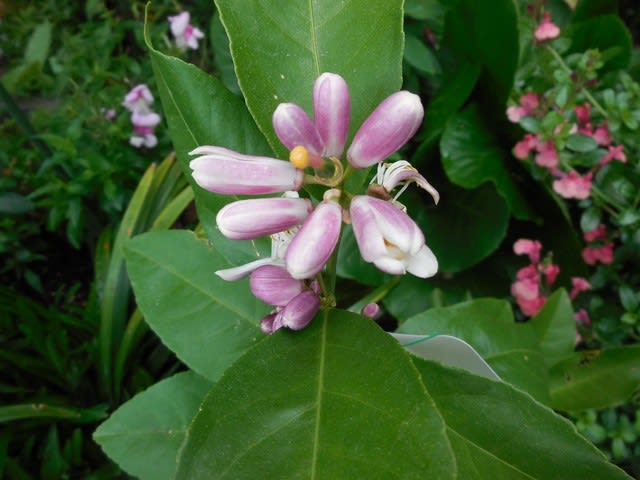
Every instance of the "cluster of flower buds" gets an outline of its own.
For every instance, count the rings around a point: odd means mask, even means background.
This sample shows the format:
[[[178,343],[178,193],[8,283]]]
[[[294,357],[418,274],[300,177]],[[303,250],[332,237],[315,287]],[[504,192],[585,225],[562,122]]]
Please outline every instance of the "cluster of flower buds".
[[[339,242],[343,222],[351,223],[362,257],[387,273],[398,274],[411,273],[424,279],[437,273],[437,260],[425,243],[424,235],[396,198],[411,182],[428,191],[437,203],[439,193],[407,162],[382,163],[412,137],[422,122],[424,112],[419,97],[407,91],[400,91],[386,98],[369,116],[356,133],[346,155],[348,167],[346,171],[340,158],[344,153],[349,129],[350,97],[346,82],[338,74],[324,73],[316,80],[313,90],[313,121],[298,104],[280,103],[273,115],[273,127],[279,139],[290,151],[289,161],[241,154],[221,147],[201,145],[190,153],[199,156],[189,163],[195,182],[208,191],[226,195],[260,195],[284,192],[284,196],[241,200],[229,204],[219,211],[216,220],[221,233],[231,239],[252,239],[269,235],[272,239],[272,257],[259,259],[248,264],[216,272],[222,279],[233,280],[249,275],[251,288],[256,297],[274,306],[275,310],[262,321],[262,329],[268,333],[283,326],[298,330],[307,325],[322,305],[332,306],[335,301],[330,293],[324,290],[322,272]],[[377,172],[365,193],[353,194],[340,189],[350,170],[370,167],[377,164]],[[302,198],[296,193],[306,184],[325,185],[327,189],[317,205],[308,198]],[[397,187],[401,187],[395,197],[391,194]]]
[[[130,90],[126,95],[123,104],[131,113],[131,120],[133,127],[133,133],[130,138],[130,144],[138,148],[143,147],[152,148],[157,145],[157,138],[154,133],[154,129],[161,121],[159,114],[152,110],[151,105],[154,99],[148,87],[144,84],[139,84]]]
[[[185,50],[186,48],[190,48],[194,50],[198,49],[198,40],[204,38],[204,33],[196,27],[190,24],[190,13],[185,11],[175,16],[169,16],[168,19],[170,26],[170,30],[175,40],[176,46],[181,50]]]
[[[520,269],[516,274],[516,279],[511,287],[511,292],[522,312],[527,316],[535,316],[546,303],[547,297],[561,270],[557,264],[552,263],[551,253],[544,258],[541,258],[542,243],[536,240],[526,239],[519,239],[514,243],[513,248],[515,254],[528,256],[530,264]],[[569,298],[575,299],[578,294],[591,288],[589,282],[580,276],[571,278],[572,288]]]

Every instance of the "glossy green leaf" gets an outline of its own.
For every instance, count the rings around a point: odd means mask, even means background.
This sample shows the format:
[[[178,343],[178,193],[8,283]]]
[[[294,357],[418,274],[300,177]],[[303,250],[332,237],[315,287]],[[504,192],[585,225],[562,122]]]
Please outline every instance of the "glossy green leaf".
[[[491,2],[491,8],[487,8],[485,3],[474,0],[456,0],[447,3],[448,9],[445,27],[445,34],[442,47],[446,51],[451,51],[455,56],[456,63],[474,62],[483,66],[482,75],[478,85],[485,100],[500,109],[505,105],[511,89],[518,62],[519,48],[517,7],[513,0],[495,0]]]
[[[399,327],[398,332],[410,334],[445,334],[454,336],[466,341],[483,357],[502,379],[528,392],[540,401],[549,402],[547,367],[544,362],[544,358],[538,349],[536,333],[527,323],[515,323],[509,302],[493,299],[478,299],[443,308],[434,308],[410,318]]]
[[[581,134],[572,134],[567,138],[566,147],[576,152],[583,153],[590,152],[598,147],[598,143],[592,138],[588,136]]]
[[[214,275],[215,271],[230,266],[217,250],[187,231],[164,231],[148,233],[134,238],[127,246],[126,252],[127,266],[138,304],[147,322],[167,347],[196,372],[215,381],[228,367],[252,345],[264,336],[258,327],[259,319],[268,312],[267,306],[253,297],[246,281],[227,282]]]
[[[173,478],[175,473],[177,453],[185,438],[187,429],[212,383],[192,372],[183,372],[156,384],[119,407],[94,433],[94,439],[112,459],[130,474],[144,480],[161,480]]]
[[[414,357],[414,363],[421,373],[425,386],[433,397],[438,410],[444,418],[454,451],[458,470],[458,478],[468,480],[498,479],[503,480],[548,480],[552,479],[573,480],[595,479],[602,480],[630,479],[623,471],[611,464],[597,448],[578,433],[571,423],[535,401],[527,395],[504,384]]]
[[[571,21],[575,22],[582,21],[591,18],[603,15],[612,14],[617,14],[619,10],[619,0],[580,0],[577,4]]]
[[[222,255],[234,264],[248,261],[257,249],[265,253],[269,248],[268,242],[231,241],[225,238],[215,226],[215,216],[218,210],[231,201],[236,200],[236,196],[223,196],[207,192],[195,184],[191,177],[188,165],[191,159],[188,152],[200,145],[218,145],[247,154],[267,155],[271,153],[266,141],[255,125],[242,99],[227,90],[218,79],[179,59],[165,55],[153,49],[147,39],[150,50],[153,69],[170,134],[177,156],[194,191],[200,220],[204,225],[211,240]]]
[[[475,188],[486,182],[492,182],[500,194],[507,202],[513,214],[517,218],[525,220],[532,219],[533,214],[518,186],[510,174],[508,163],[509,156],[501,149],[476,105],[471,105],[461,112],[452,117],[447,124],[441,139],[440,146],[443,166],[447,175],[452,182],[466,188]]]
[[[462,63],[452,72],[445,72],[441,86],[425,109],[425,117],[420,135],[423,142],[414,159],[414,163],[424,156],[423,152],[441,135],[449,118],[460,108],[464,105],[472,91],[481,73],[481,64],[470,61]]]
[[[436,75],[441,74],[441,68],[435,54],[417,37],[408,34],[405,38],[405,45],[404,58],[408,64],[415,68],[423,74],[428,75]]]
[[[284,159],[289,154],[276,138],[271,122],[273,111],[280,102],[293,102],[300,105],[311,115],[312,89],[315,79],[323,72],[339,73],[348,83],[351,96],[351,133],[355,130],[382,99],[400,88],[403,40],[402,29],[402,0],[363,0],[329,1],[290,0],[284,4],[278,0],[215,0],[228,35],[239,83],[249,109],[274,150]]]
[[[19,215],[24,214],[34,209],[35,205],[30,199],[16,192],[2,192],[0,195],[0,214],[5,215]]]
[[[551,395],[553,408],[565,411],[575,411],[594,408],[606,408],[618,405],[628,400],[634,392],[640,389],[640,346],[632,345],[602,350],[576,352],[569,358],[554,366],[551,370]]]
[[[300,332],[280,331],[263,341],[234,364],[209,393],[194,420],[180,458],[177,479],[262,478],[312,479],[347,478],[386,479],[391,478],[419,479],[426,478],[451,479],[455,477],[455,467],[442,420],[410,359],[399,343],[369,320],[347,312],[333,310],[320,313],[309,327]]]
[[[572,354],[574,349],[576,333],[573,308],[569,297],[564,289],[559,289],[551,295],[539,313],[531,319],[529,323],[538,336],[540,349],[544,355],[545,360],[548,366],[552,366],[562,359]]]
[[[469,190],[453,186],[438,189],[442,197],[436,208],[409,209],[410,214],[422,228],[429,246],[434,252],[439,262],[441,272],[459,272],[477,263],[495,251],[505,237],[509,219],[509,209],[503,198],[496,193],[492,185],[485,184],[475,190]]]

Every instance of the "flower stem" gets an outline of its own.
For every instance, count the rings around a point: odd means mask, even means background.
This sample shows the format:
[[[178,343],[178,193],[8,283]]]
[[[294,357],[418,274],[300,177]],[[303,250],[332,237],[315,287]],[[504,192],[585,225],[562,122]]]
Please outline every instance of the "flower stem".
[[[606,120],[608,117],[608,113],[591,94],[586,88],[582,85],[581,90],[590,102]],[[551,45],[547,45],[546,48],[552,55],[566,73],[571,74],[572,72],[570,68],[566,64],[562,58],[558,53]]]

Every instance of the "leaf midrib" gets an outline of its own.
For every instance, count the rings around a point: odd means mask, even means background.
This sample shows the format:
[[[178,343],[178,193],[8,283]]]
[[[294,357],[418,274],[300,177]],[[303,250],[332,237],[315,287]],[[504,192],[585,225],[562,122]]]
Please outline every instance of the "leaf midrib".
[[[156,259],[150,256],[146,255],[140,250],[129,246],[128,248],[130,252],[134,253],[172,275],[197,291],[207,298],[211,299],[217,304],[223,307],[236,315],[241,319],[245,321],[253,327],[255,327],[251,318],[245,316],[245,314],[232,308],[213,295],[213,292],[210,292],[200,287],[197,283],[193,283],[190,279],[171,267],[168,264],[160,262]]]

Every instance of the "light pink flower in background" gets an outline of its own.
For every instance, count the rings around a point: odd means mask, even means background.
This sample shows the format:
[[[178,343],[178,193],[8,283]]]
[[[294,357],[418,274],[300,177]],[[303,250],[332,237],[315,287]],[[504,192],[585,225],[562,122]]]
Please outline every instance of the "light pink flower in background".
[[[558,26],[554,24],[551,20],[551,16],[549,12],[545,12],[543,16],[543,20],[537,27],[534,33],[536,40],[541,41],[551,40],[556,38],[560,35],[560,30]]]
[[[516,123],[522,118],[530,115],[538,108],[539,104],[538,95],[533,92],[529,92],[522,95],[519,100],[519,104],[515,106],[511,106],[507,108],[507,117],[511,122]]]
[[[179,48],[183,49],[187,47],[196,50],[198,47],[198,40],[204,38],[204,33],[197,28],[190,24],[190,13],[185,11],[177,15],[168,17],[171,32],[175,39],[176,44]]]
[[[551,287],[555,282],[559,273],[560,273],[560,269],[558,265],[554,264],[549,264],[540,267],[542,274],[544,275],[547,287]]]
[[[531,262],[535,264],[539,262],[540,258],[540,252],[542,248],[542,243],[536,240],[524,239],[517,239],[513,246],[513,250],[515,254],[520,255],[528,255]]]
[[[160,123],[161,119],[159,115],[153,111],[150,105],[154,100],[149,88],[144,84],[139,84],[131,89],[126,95],[122,105],[132,112],[131,117],[133,132],[129,140],[131,145],[138,148],[143,147],[152,148],[157,145],[157,138],[154,133],[155,127]]]
[[[592,242],[598,240],[602,240],[607,239],[606,227],[604,224],[600,224],[594,229],[584,233],[583,237],[586,242]]]
[[[547,141],[538,146],[538,152],[535,158],[535,163],[540,166],[550,169],[555,169],[558,165],[559,162],[556,147],[552,141]]]
[[[603,122],[600,126],[596,128],[594,132],[590,135],[598,144],[604,146],[608,146],[611,142],[611,136],[606,122]]]
[[[554,191],[564,198],[573,198],[581,200],[590,197],[593,172],[589,172],[583,176],[581,176],[574,170],[573,170],[559,179],[554,181],[552,185]]]
[[[132,112],[141,110],[145,110],[154,102],[154,98],[146,84],[139,84],[134,87],[126,94],[122,105]]]
[[[586,327],[590,327],[592,325],[590,317],[588,313],[585,309],[580,309],[574,313],[574,319],[578,324]]]
[[[582,252],[582,256],[584,261],[589,265],[594,265],[598,263],[607,264],[612,264],[614,257],[614,251],[612,243],[608,243],[598,247],[585,247]]]
[[[573,301],[581,292],[587,291],[591,289],[591,285],[585,278],[581,277],[572,277],[571,280],[572,285],[572,289],[570,293],[570,297]]]
[[[521,141],[517,142],[513,149],[513,153],[515,157],[521,160],[526,160],[529,156],[532,151],[537,148],[538,142],[537,136],[533,134],[526,134]]]
[[[627,158],[624,152],[624,148],[623,144],[618,146],[609,146],[607,154],[599,160],[599,165],[603,166],[609,163],[614,160],[617,160],[623,163],[627,163]]]

